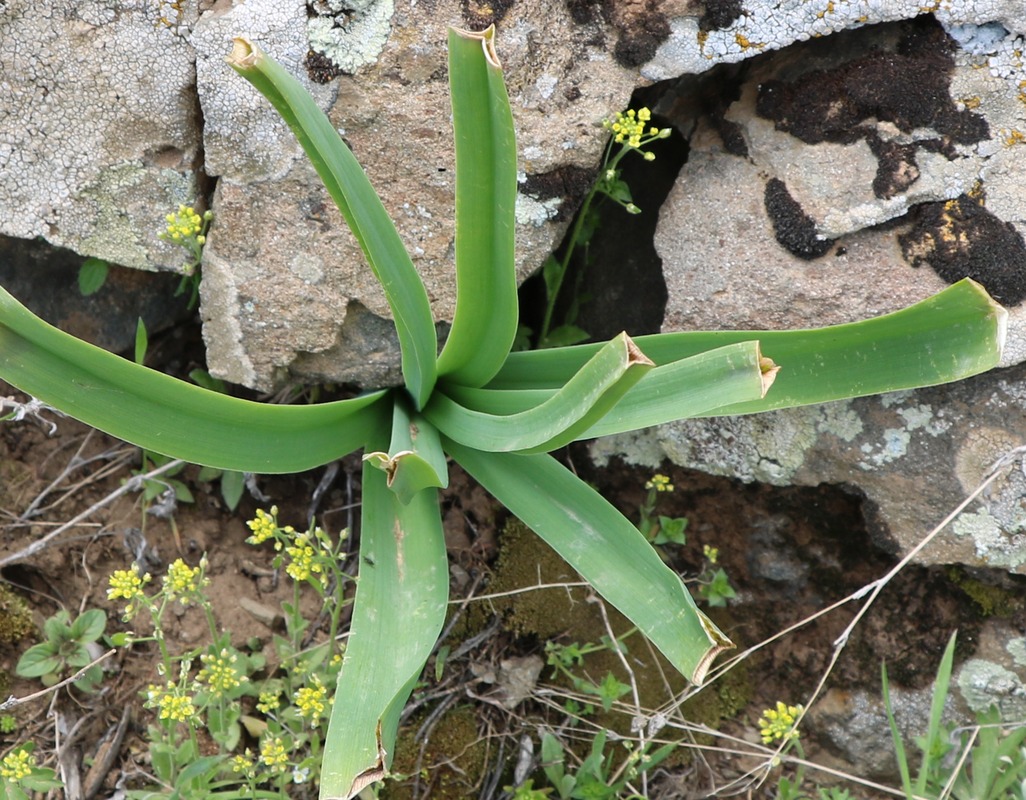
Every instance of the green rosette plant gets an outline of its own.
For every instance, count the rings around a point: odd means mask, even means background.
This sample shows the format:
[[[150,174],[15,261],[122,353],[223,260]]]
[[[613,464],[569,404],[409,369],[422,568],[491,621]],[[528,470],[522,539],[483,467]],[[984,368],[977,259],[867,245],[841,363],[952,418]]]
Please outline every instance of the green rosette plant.
[[[545,540],[652,641],[681,673],[700,684],[716,654],[733,645],[697,607],[678,576],[668,568],[634,525],[549,453],[573,441],[698,416],[748,413],[952,381],[989,369],[998,362],[1007,314],[969,279],[901,312],[859,323],[792,332],[704,332],[615,338],[605,343],[511,353],[518,320],[514,257],[516,148],[509,102],[491,28],[481,33],[452,30],[449,39],[449,70],[456,152],[456,310],[450,333],[439,355],[429,298],[397,231],[352,153],[302,86],[270,57],[245,39],[237,39],[228,63],[275,106],[306,151],[384,289],[398,332],[405,383],[336,402],[290,408],[249,402],[189,385],[109,354],[51,328],[0,289],[0,378],[80,419],[149,450],[220,469],[265,473],[304,471],[364,448],[360,573],[345,659],[340,673],[323,758],[321,797],[350,798],[387,772],[401,712],[442,628],[448,595],[448,567],[436,491],[447,486],[447,459],[452,458]]]

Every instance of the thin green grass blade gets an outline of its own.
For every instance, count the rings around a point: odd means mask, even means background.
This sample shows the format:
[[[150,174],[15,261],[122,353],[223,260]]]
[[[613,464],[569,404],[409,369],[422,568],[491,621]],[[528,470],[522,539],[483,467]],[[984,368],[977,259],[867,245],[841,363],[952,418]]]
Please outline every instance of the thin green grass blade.
[[[926,746],[921,748],[923,757],[915,784],[915,793],[920,796],[924,796],[929,778],[937,768],[937,762],[943,754],[935,751],[937,745],[946,744],[941,738],[942,718],[950,684],[957,633],[956,630],[949,638],[938,669],[933,689],[928,726],[924,741]]]
[[[890,696],[888,676],[885,663],[881,663],[881,682],[884,707],[890,730],[903,788],[907,800],[913,800],[914,796],[909,766],[903,739],[897,725]]]
[[[438,361],[439,373],[452,383],[480,387],[495,375],[510,351],[517,329],[518,313],[514,253],[514,212],[516,193],[516,145],[511,111],[500,64],[494,50],[495,30],[493,26],[480,33],[449,29],[449,72],[455,136],[456,170],[456,230],[455,253],[457,285],[457,304],[451,330]]]
[[[357,160],[310,95],[290,74],[269,56],[247,40],[238,37],[227,63],[250,82],[273,105],[296,136],[361,247],[372,270],[382,286],[394,317],[402,353],[402,369],[406,385],[418,409],[427,401],[436,379],[437,336],[426,290],[391,220]]]
[[[612,604],[630,619],[666,656],[674,667],[696,684],[702,682],[716,654],[734,646],[697,607],[678,576],[666,566],[640,532],[603,497],[550,456],[483,452],[445,439],[442,443],[459,464],[513,513],[536,532]]]
[[[360,551],[360,568],[350,634],[334,700],[324,749],[320,797],[324,800],[353,797],[367,785],[383,778],[391,762],[400,714],[442,629],[448,600],[448,567],[436,491],[427,489],[414,497],[408,505],[402,505],[387,486],[385,473],[365,463],[363,471],[363,508]]]
[[[761,356],[759,342],[743,342],[715,349],[652,369],[606,414],[593,426],[584,430],[577,438],[592,438],[708,414],[726,404],[734,404],[763,398],[774,380],[778,369]],[[545,389],[505,390],[452,388],[446,391],[452,398],[471,408],[497,414],[514,414],[539,405],[552,397],[556,390]]]
[[[364,454],[364,461],[384,471],[387,477],[387,484],[404,505],[409,503],[416,494],[427,488],[445,488],[448,484],[448,470],[446,456],[442,449],[438,432],[424,417],[409,409],[405,397],[396,394],[393,411],[392,438],[387,452],[380,451]]]
[[[998,363],[1005,336],[1007,313],[975,282],[966,278],[930,298],[901,311],[865,321],[817,329],[790,331],[730,331],[660,334],[637,337],[637,345],[659,366],[737,341],[758,340],[763,353],[781,367],[772,389],[763,399],[725,405],[708,415],[744,414],[943,383],[958,380],[990,369]],[[489,388],[516,389],[557,388],[596,351],[595,344],[511,354]]]
[[[216,468],[268,474],[296,472],[314,468],[362,447],[370,431],[387,425],[385,391],[339,402],[304,406],[275,406],[243,400],[198,387],[135,364],[64,333],[41,320],[0,287],[0,377],[29,394],[94,427],[157,453]]]
[[[544,450],[553,449],[572,441],[605,415],[652,366],[651,362],[636,348],[626,334],[621,334],[600,348],[564,386],[539,406],[508,416],[497,415],[466,408],[444,394],[444,390],[436,392],[423,412],[444,436],[467,445],[485,450],[506,452],[533,449]]]

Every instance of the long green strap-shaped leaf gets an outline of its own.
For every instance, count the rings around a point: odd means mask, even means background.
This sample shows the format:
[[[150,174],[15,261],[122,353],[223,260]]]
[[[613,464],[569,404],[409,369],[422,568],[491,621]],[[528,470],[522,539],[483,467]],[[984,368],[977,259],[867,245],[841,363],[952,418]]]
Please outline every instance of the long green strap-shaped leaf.
[[[400,715],[444,624],[448,595],[448,566],[436,490],[424,490],[404,506],[387,487],[385,473],[365,463],[363,471],[363,511],[361,527],[360,568],[349,637],[337,687],[324,749],[320,797],[324,800],[353,797],[367,785],[383,777],[392,759]]]
[[[152,451],[211,467],[268,474],[298,472],[324,464],[363,446],[370,429],[387,425],[385,391],[333,403],[303,406],[277,406],[243,400],[191,385],[128,361],[60,331],[41,320],[0,287],[0,377],[25,392],[93,426]]]
[[[403,504],[408,504],[415,495],[427,488],[445,488],[448,484],[448,469],[446,456],[442,449],[438,432],[423,416],[409,410],[405,396],[397,393],[394,402],[392,426],[392,438],[387,452],[380,451],[364,454],[364,461],[384,471],[387,476],[387,484]]]
[[[480,33],[449,29],[449,72],[455,136],[456,170],[456,254],[457,302],[452,327],[438,362],[439,373],[453,383],[481,387],[496,374],[511,349],[517,328],[518,314],[514,254],[514,213],[516,193],[516,145],[511,111],[501,69],[494,47],[494,25]]]
[[[701,684],[715,656],[733,645],[696,606],[679,577],[663,563],[639,531],[597,492],[548,455],[486,453],[451,441],[443,443],[458,463],[505,506],[546,541],[602,595],[635,624],[664,653],[674,667],[696,684]]]
[[[592,426],[584,430],[578,438],[592,438],[709,414],[726,404],[735,404],[762,398],[773,383],[779,368],[761,356],[759,342],[751,341],[721,347],[652,369]],[[517,390],[452,388],[445,391],[469,408],[494,414],[515,414],[539,405],[553,397],[555,389],[531,389]]]
[[[445,395],[443,391],[436,392],[423,414],[448,438],[484,450],[501,452],[554,449],[571,441],[598,421],[652,367],[652,363],[636,348],[626,334],[621,334],[600,348],[564,385],[542,404],[516,414],[504,416],[468,409]]]
[[[276,109],[296,136],[361,247],[373,272],[381,284],[394,317],[402,353],[402,369],[406,386],[419,409],[428,399],[436,379],[437,338],[427,292],[391,220],[357,160],[310,95],[285,69],[249,41],[238,37],[227,63],[254,86]]]
[[[950,382],[982,372],[998,364],[1005,335],[1007,313],[975,282],[966,278],[931,297],[901,311],[865,321],[809,330],[753,332],[749,331],[690,332],[641,336],[635,341],[659,366],[737,341],[758,339],[764,354],[781,367],[772,389],[763,399],[731,404],[717,409],[709,415],[743,414]],[[597,351],[595,344],[512,354],[488,388],[557,388]]]

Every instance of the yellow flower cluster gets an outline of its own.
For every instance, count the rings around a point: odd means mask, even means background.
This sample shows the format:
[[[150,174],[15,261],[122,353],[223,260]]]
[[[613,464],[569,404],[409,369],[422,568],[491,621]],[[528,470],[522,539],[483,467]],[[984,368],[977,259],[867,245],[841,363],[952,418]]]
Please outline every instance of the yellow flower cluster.
[[[645,488],[649,490],[655,490],[659,492],[670,492],[674,491],[674,485],[670,481],[668,476],[661,474],[655,474],[650,480],[645,483]]]
[[[782,739],[786,740],[797,739],[801,734],[795,726],[798,719],[804,710],[802,705],[790,706],[778,701],[775,708],[765,710],[758,723],[763,743],[768,744],[774,741]]]
[[[316,553],[311,543],[311,537],[309,532],[296,536],[294,544],[286,547],[285,551],[292,561],[286,568],[287,574],[298,582],[311,579],[314,573],[320,573],[324,570],[322,566],[315,558]]]
[[[197,713],[191,697],[177,693],[175,683],[168,681],[166,690],[152,684],[147,687],[147,706],[158,708],[158,715],[161,720],[169,720],[177,722],[185,722],[190,719]]]
[[[280,690],[268,691],[259,693],[258,701],[255,707],[262,713],[269,714],[278,709]]]
[[[190,568],[180,557],[169,566],[167,573],[164,579],[164,584],[170,599],[198,592],[201,571],[200,567]]]
[[[712,564],[716,564],[718,560],[719,552],[718,548],[705,544],[703,547],[703,556]]]
[[[229,762],[234,773],[243,773],[248,776],[252,775],[254,766],[249,748],[246,748],[244,755],[235,755]]]
[[[166,216],[167,227],[165,233],[165,237],[176,243],[191,237],[197,237],[202,228],[202,218],[191,206],[179,205],[177,212]]]
[[[317,720],[325,710],[326,689],[315,674],[312,681],[313,685],[300,688],[295,695],[295,703],[303,717],[310,721]]]
[[[197,675],[199,680],[205,682],[214,696],[218,696],[241,685],[247,678],[237,674],[234,665],[238,659],[236,654],[232,653],[226,649],[222,649],[218,655],[204,654],[199,658],[204,665]]]
[[[288,755],[282,742],[278,737],[268,737],[261,745],[261,750],[260,761],[274,773],[284,773],[288,765]]]
[[[28,777],[31,773],[32,768],[36,766],[34,759],[29,751],[23,749],[7,754],[0,762],[0,777],[10,781],[16,782]]]
[[[276,521],[278,510],[277,506],[272,506],[269,512],[262,509],[257,509],[255,518],[246,523],[248,528],[252,531],[252,535],[246,539],[247,542],[254,545],[259,545],[266,541],[273,536],[277,528]]]
[[[606,128],[612,131],[614,141],[618,144],[625,144],[633,148],[640,148],[642,144],[642,137],[646,135],[646,125],[651,119],[651,112],[647,107],[639,110],[630,109],[625,112],[618,112],[613,120],[608,120],[603,123]],[[661,132],[659,128],[653,127],[648,129],[647,135],[651,137],[659,137]]]
[[[126,613],[131,614],[134,609],[134,601],[145,597],[142,587],[151,580],[152,576],[148,573],[141,575],[138,565],[133,563],[129,570],[115,570],[109,578],[109,587],[107,595],[109,600],[123,599],[127,601]]]

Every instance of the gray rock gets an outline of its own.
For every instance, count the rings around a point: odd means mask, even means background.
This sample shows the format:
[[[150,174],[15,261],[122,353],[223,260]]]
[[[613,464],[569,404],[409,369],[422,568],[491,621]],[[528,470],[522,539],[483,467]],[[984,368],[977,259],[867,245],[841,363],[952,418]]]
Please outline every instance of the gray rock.
[[[851,321],[898,310],[969,274],[1012,308],[1004,364],[1018,364],[1026,354],[1024,204],[1020,176],[1026,172],[1020,89],[998,63],[1015,35],[999,37],[995,26],[955,31],[962,50],[928,17],[913,22],[879,26],[793,46],[732,72],[736,94],[716,113],[701,117],[693,109],[696,81],[684,79],[659,107],[692,132],[690,157],[661,212],[655,243],[663,262],[669,297],[663,330],[804,328]],[[1026,371],[1020,366],[955,385],[743,418],[684,422],[593,446],[599,459],[618,452],[653,466],[662,458],[715,473],[777,484],[845,483],[865,494],[870,525],[899,552],[907,552],[980,481],[997,458],[1026,439],[1021,382]],[[983,501],[966,510],[918,559],[927,563],[961,563],[1026,571],[1026,515],[1021,507],[1026,477],[1010,470]]]
[[[352,148],[393,217],[427,287],[437,319],[444,325],[453,313],[453,160],[446,62],[446,24],[461,18],[459,3],[451,0],[426,8],[415,5],[374,3],[350,15],[360,26],[373,20],[385,37],[373,60],[363,58],[357,75],[344,74],[324,86],[313,82],[306,5],[265,0],[238,5],[222,15],[202,16],[195,31],[200,92],[204,108],[207,170],[220,177],[214,199],[216,222],[204,256],[203,313],[211,372],[230,381],[267,388],[289,377],[377,385],[399,381],[398,356],[385,299],[337,210],[269,105],[223,63],[232,35],[249,35],[308,85]],[[567,184],[566,173],[593,167],[604,142],[597,123],[625,103],[637,76],[610,59],[597,38],[604,30],[597,20],[580,28],[563,6],[512,8],[501,21],[498,47],[505,69],[517,128],[522,174],[517,208],[519,277],[531,273],[553,248],[585,186]],[[338,42],[324,50],[345,71],[354,66],[338,55]],[[335,5],[328,3],[318,25],[325,26]],[[330,36],[349,35],[336,26]],[[362,39],[380,41],[377,32]]]
[[[1021,408],[1026,400],[1026,367],[1022,365],[946,386],[742,417],[683,421],[640,432],[599,440],[590,445],[593,457],[603,464],[612,454],[655,468],[665,459],[714,474],[780,485],[846,484],[858,488],[867,499],[867,521],[874,536],[896,552],[908,552],[985,477],[991,465],[1008,450],[1021,444],[1024,436]],[[1007,469],[984,498],[973,505],[916,557],[919,562],[997,567],[1026,574],[1026,513],[1020,500],[1026,492],[1026,477],[1017,469]]]
[[[201,193],[198,166],[200,142],[192,50],[179,25],[160,23],[161,4],[145,0],[117,4],[65,2],[40,4],[22,0],[10,0],[0,7],[0,195],[0,234],[28,239],[42,237],[53,244],[127,266],[145,269],[178,268],[181,260],[174,248],[155,238],[165,225],[164,216],[180,203],[192,204]]]
[[[101,3],[33,4],[12,0],[0,8],[0,198],[0,235],[45,239],[86,255],[145,269],[180,267],[180,254],[157,238],[169,210],[210,194],[205,176],[217,178],[211,199],[217,215],[208,239],[202,302],[212,372],[229,380],[264,389],[294,378],[374,384],[398,380],[398,354],[387,331],[388,308],[348,232],[288,130],[265,101],[224,63],[234,35],[248,36],[273,54],[310,89],[364,164],[416,261],[443,332],[453,312],[452,237],[452,146],[446,66],[446,25],[481,29],[495,18],[516,120],[521,158],[517,263],[521,278],[537,268],[561,236],[605,143],[600,121],[626,104],[639,78],[610,55],[621,39],[619,15],[612,23],[590,8],[571,10],[563,4],[489,9],[452,1],[395,4],[392,0],[254,0],[244,3],[202,3],[199,18],[168,3],[145,0],[119,4],[117,13]]]
[[[916,17],[928,9],[948,28],[954,30],[956,38],[970,52],[1011,54],[1014,49],[1004,37],[1005,31],[1026,32],[1026,11],[1018,0],[958,0],[926,6],[918,0],[889,0],[885,3],[854,3],[833,1],[780,3],[773,0],[747,0],[744,4],[737,2],[717,2],[704,5],[669,3],[663,11],[669,32],[654,55],[642,68],[642,76],[654,80],[673,78],[685,73],[700,73],[718,63],[735,63],[803,41],[825,37],[841,31]],[[1008,58],[1010,64],[1018,59]]]
[[[900,782],[893,741],[883,702],[879,694],[858,690],[829,689],[809,712],[809,717],[818,740],[829,746],[831,753],[820,754],[816,760],[822,764],[841,768],[871,780]],[[912,741],[927,732],[932,694],[931,688],[911,690],[892,685],[890,692],[894,716],[910,756],[916,752]],[[951,718],[951,702],[946,717]],[[838,759],[835,763],[830,755]]]

